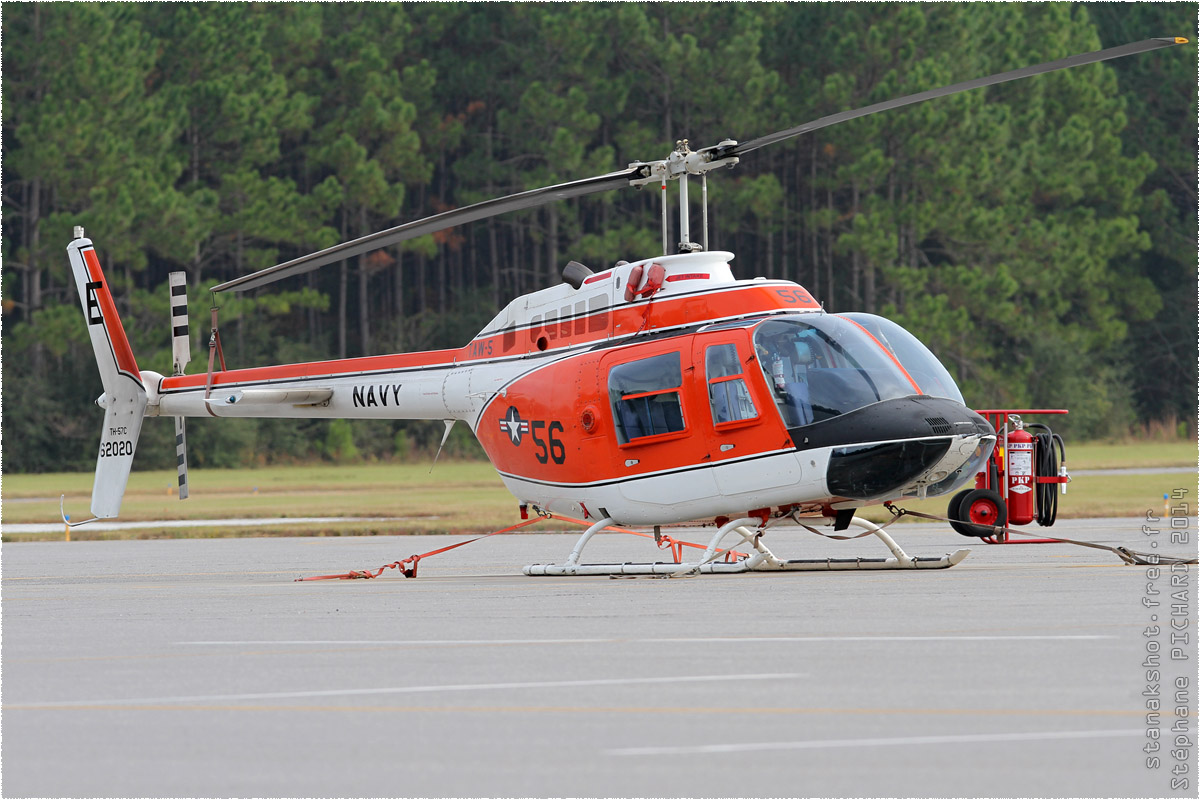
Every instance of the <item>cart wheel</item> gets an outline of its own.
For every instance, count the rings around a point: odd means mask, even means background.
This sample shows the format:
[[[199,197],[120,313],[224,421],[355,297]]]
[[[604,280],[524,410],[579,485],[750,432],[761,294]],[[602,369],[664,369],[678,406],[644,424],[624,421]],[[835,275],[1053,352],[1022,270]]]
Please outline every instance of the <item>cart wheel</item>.
[[[988,489],[976,489],[968,492],[960,500],[955,513],[951,512],[950,517],[959,521],[951,523],[955,531],[965,536],[982,538],[993,535],[993,527],[1007,525],[1007,510],[1001,496],[995,491]]]
[[[955,494],[950,500],[947,509],[947,518],[953,521],[961,518],[959,514],[961,505],[964,498],[974,490],[972,489],[965,489]]]

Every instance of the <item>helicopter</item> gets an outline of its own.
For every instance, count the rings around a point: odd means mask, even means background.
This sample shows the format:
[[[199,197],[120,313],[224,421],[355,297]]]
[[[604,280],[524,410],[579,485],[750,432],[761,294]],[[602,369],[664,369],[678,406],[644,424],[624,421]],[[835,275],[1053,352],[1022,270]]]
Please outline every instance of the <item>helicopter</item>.
[[[463,348],[226,370],[214,308],[207,372],[184,374],[190,355],[184,272],[171,275],[174,374],[139,370],[91,240],[77,227],[67,252],[105,391],[97,401],[105,412],[89,520],[66,523],[73,526],[118,515],[144,417],[163,416],[175,419],[180,499],[187,497],[186,417],[245,417],[443,420],[443,446],[454,423],[466,422],[523,512],[583,518],[586,530],[563,563],[526,566],[525,575],[640,574],[676,575],[719,572],[949,568],[969,554],[964,548],[942,557],[911,557],[879,526],[856,515],[859,508],[905,498],[948,495],[976,474],[996,445],[996,429],[966,405],[951,375],[918,339],[895,322],[867,313],[828,313],[808,291],[792,281],[734,277],[734,254],[708,247],[707,176],[711,170],[734,167],[746,153],[839,123],[973,89],[1181,44],[1186,38],[1151,39],[1034,65],[845,111],[745,142],[727,140],[695,151],[681,139],[665,159],[631,163],[623,170],[501,197],[409,222],[213,286],[212,293],[246,291],[412,238],[509,212],[610,190],[657,185],[662,197],[662,254],[597,270],[571,260],[562,271],[562,283],[515,298]],[[692,521],[711,522],[717,528],[699,561],[643,564],[582,564],[581,552],[594,534],[620,524],[659,527]],[[882,540],[891,558],[780,559],[761,542],[766,529],[790,523],[860,528]],[[688,181],[699,177],[702,209],[699,241],[692,241]],[[669,245],[667,186],[678,182],[679,242]],[[736,558],[719,546],[732,532],[751,551]]]

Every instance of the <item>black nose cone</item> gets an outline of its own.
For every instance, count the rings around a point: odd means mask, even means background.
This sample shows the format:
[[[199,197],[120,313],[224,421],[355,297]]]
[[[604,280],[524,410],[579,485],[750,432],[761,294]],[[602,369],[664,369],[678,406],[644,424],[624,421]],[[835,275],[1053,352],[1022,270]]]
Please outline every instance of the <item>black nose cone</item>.
[[[994,429],[985,419],[957,402],[948,399],[918,396],[879,402],[829,420],[788,431],[799,449],[833,447],[825,479],[831,495],[854,499],[873,499],[883,497],[910,485],[945,456],[955,436],[994,435]]]
[[[857,445],[834,449],[827,470],[827,486],[832,495],[853,499],[871,499],[894,493],[906,486],[940,461],[949,449],[951,437],[932,439],[896,441],[869,445]]]

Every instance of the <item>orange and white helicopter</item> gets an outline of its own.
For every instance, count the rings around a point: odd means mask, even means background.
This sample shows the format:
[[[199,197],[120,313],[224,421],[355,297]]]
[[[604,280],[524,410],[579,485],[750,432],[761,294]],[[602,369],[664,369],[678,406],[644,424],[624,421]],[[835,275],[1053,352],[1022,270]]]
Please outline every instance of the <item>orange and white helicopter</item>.
[[[734,166],[745,153],[844,121],[980,87],[1184,43],[1176,37],[1152,39],[989,76],[836,114],[744,143],[728,140],[695,152],[682,140],[665,160],[632,163],[624,170],[478,203],[357,239],[213,287],[214,292],[243,291],[397,242],[491,216],[606,190],[657,183],[662,193],[663,254],[594,272],[576,261],[566,265],[561,284],[516,298],[463,348],[232,370],[213,368],[219,341],[214,325],[207,373],[183,374],[190,357],[183,272],[172,274],[174,375],[139,370],[93,247],[80,228],[67,249],[102,379],[105,414],[91,507],[95,519],[118,515],[144,416],[175,417],[181,498],[187,496],[185,417],[236,417],[419,419],[467,423],[518,502],[545,514],[580,516],[591,523],[564,564],[526,566],[525,574],[667,574],[761,570],[947,568],[966,558],[967,549],[939,558],[910,558],[885,531],[854,514],[857,508],[905,497],[947,495],[975,474],[995,445],[996,431],[966,405],[950,374],[918,339],[890,320],[864,313],[828,314],[806,290],[791,281],[734,278],[731,252],[709,251],[706,202],[700,243],[690,240],[688,178],[700,177],[705,202],[708,171]],[[718,522],[704,555],[695,563],[580,564],[580,554],[592,535],[614,524],[655,526],[697,520]],[[764,528],[801,519],[843,530],[853,524],[877,535],[892,553],[891,558],[780,560],[761,541]],[[679,182],[679,243],[670,254],[666,188],[671,179]],[[733,532],[753,551],[745,559],[716,561],[721,541]]]

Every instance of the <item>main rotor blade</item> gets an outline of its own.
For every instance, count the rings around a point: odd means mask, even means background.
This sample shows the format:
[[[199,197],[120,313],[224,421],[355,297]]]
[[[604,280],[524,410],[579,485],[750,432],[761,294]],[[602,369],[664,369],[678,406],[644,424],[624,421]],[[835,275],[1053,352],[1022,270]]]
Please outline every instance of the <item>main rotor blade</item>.
[[[530,208],[561,200],[628,186],[630,179],[640,175],[639,168],[631,167],[622,171],[531,190],[462,207],[410,222],[347,242],[216,285],[210,291],[247,291],[287,277],[305,273],[325,265],[424,235],[507,212]]]
[[[735,145],[729,149],[719,148],[714,158],[739,155],[836,124],[884,111],[898,108],[949,95],[1063,69],[1107,60],[1186,43],[1187,39],[1180,37],[1155,38],[1004,72],[906,96],[827,116],[810,122]]]
[[[533,190],[485,201],[404,224],[347,242],[214,286],[212,292],[249,290],[338,261],[434,232],[508,212],[530,208],[561,200],[628,186],[633,179],[646,179],[650,174],[648,164],[638,164],[621,171]],[[711,148],[706,160],[712,162],[744,154],[766,146],[846,121],[944,96],[1072,67],[1084,65],[1186,43],[1185,37],[1151,39],[1005,72],[914,94],[831,115],[740,144],[721,145]]]

